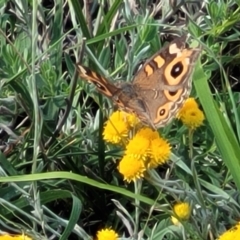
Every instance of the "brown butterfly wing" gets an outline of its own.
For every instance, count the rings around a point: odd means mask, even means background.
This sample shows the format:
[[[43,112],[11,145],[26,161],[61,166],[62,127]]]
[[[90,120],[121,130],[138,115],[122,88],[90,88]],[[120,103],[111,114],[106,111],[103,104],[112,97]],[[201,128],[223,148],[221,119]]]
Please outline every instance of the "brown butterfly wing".
[[[108,97],[112,97],[118,93],[120,89],[105,78],[93,71],[86,67],[79,64],[77,64],[77,69],[80,77],[94,84],[99,92],[103,94]]]
[[[110,98],[111,98],[115,105],[117,105],[119,108],[124,110],[128,112],[133,112],[138,111],[138,109],[142,107],[142,103],[141,100],[138,100],[138,96],[133,91],[132,84],[123,83],[124,86],[116,86],[113,84],[108,80],[97,73],[84,66],[77,64],[77,69],[80,77],[94,84],[99,92]]]
[[[177,112],[189,95],[191,88],[191,76],[193,69],[193,67],[201,51],[198,47],[194,49],[186,47],[183,38],[178,38],[162,49],[150,58],[144,65],[136,75],[133,81],[133,85],[135,90],[146,104],[146,108],[148,112],[150,124],[158,127],[166,125],[177,113]]]

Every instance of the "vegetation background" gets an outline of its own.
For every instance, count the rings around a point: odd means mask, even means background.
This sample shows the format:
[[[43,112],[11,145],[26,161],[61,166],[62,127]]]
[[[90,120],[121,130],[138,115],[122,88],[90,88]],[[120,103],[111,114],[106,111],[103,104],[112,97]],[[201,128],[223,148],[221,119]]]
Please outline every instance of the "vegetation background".
[[[182,0],[168,1],[125,0],[73,1],[56,0],[52,1],[0,0],[0,82],[1,86],[0,97],[0,150],[0,231],[14,234],[23,232],[34,239],[92,239],[101,228],[110,227],[125,239],[131,238],[127,226],[132,225],[135,233],[143,239],[215,239],[223,232],[240,220],[240,198],[238,189],[240,188],[240,121],[239,96],[240,32],[240,2],[231,0],[187,1]],[[117,169],[117,163],[122,155],[122,148],[108,145],[102,139],[104,122],[112,111],[111,101],[98,94],[93,86],[79,80],[75,68],[75,64],[84,52],[83,63],[98,72],[113,79],[131,80],[139,65],[161,48],[163,44],[186,32],[200,42],[204,50],[193,78],[192,96],[196,98],[204,111],[206,119],[203,126],[198,128],[191,137],[188,129],[176,120],[159,131],[172,145],[172,154],[169,163],[155,170],[163,180],[157,187],[144,179],[141,193],[135,194],[134,184],[126,184]],[[170,219],[173,203],[186,200],[191,204],[193,210],[189,222],[183,222],[181,227],[173,225]]]

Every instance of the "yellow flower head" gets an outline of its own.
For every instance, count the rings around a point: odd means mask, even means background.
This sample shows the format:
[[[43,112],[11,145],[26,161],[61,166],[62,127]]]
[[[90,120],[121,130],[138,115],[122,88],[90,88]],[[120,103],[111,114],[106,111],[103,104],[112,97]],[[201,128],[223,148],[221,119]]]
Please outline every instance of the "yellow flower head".
[[[240,238],[240,222],[238,222],[235,226],[222,234],[218,239],[219,240],[239,240]]]
[[[148,168],[154,168],[166,162],[169,158],[171,151],[170,153],[171,148],[168,142],[161,138],[160,137],[158,132],[146,127],[141,129],[140,129],[133,138],[134,139],[130,140],[126,148],[125,154],[131,156],[132,156],[137,159],[142,160],[145,162],[145,167]]]
[[[134,139],[131,139],[126,147],[126,149],[125,154],[131,156],[136,157],[134,158],[138,159],[146,160],[147,157],[149,152],[150,140],[142,135],[137,133],[133,138]]]
[[[106,228],[107,229],[103,229],[97,232],[97,240],[116,240],[118,237],[118,235],[114,230]]]
[[[158,138],[159,138],[159,133],[157,131],[153,131],[152,129],[148,127],[145,127],[141,129],[137,132],[137,134],[135,135],[140,136],[141,136],[147,139],[152,140]]]
[[[169,159],[171,151],[171,147],[167,141],[163,139],[158,136],[158,138],[152,140],[150,144],[150,159],[149,166],[150,168],[154,168],[162,164],[163,164]]]
[[[184,220],[188,220],[190,216],[191,210],[190,205],[186,202],[181,202],[176,204],[175,204],[173,208],[174,212],[179,219]]]
[[[117,144],[128,137],[128,133],[130,129],[130,125],[128,121],[128,117],[126,116],[130,115],[126,113],[121,111],[116,111],[110,116],[105,126],[103,134],[103,139],[108,142],[112,143]]]
[[[33,239],[23,234],[21,235],[0,235],[0,240],[31,240]]]
[[[128,113],[125,113],[127,120],[128,124],[132,127],[135,127],[138,123],[139,125],[139,120],[135,114],[131,113],[132,114]]]
[[[123,175],[125,181],[126,180],[127,182],[136,181],[137,179],[141,179],[144,175],[144,173],[146,170],[144,162],[140,159],[136,158],[132,155],[125,155],[120,162],[118,168],[119,172]]]
[[[183,123],[185,125],[189,128],[194,130],[195,129],[202,125],[205,118],[203,113],[198,107],[198,105],[194,98],[190,98],[186,100],[183,106],[178,113],[177,118],[179,118]]]

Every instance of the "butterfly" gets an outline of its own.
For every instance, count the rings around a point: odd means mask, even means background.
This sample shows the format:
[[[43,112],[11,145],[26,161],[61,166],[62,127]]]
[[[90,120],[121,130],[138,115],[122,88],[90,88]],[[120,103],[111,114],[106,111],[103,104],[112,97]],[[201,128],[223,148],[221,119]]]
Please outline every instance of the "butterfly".
[[[192,82],[191,78],[194,66],[201,52],[200,47],[192,48],[186,47],[186,37],[175,38],[171,43],[164,47],[158,52],[148,59],[134,77],[132,83],[124,82],[118,84],[114,84],[103,76],[80,64],[77,64],[77,70],[81,78],[94,84],[99,92],[112,99],[115,105],[127,112],[135,113],[143,123],[150,126],[155,129],[166,125],[174,117],[175,117],[178,111],[189,96],[191,90]]]

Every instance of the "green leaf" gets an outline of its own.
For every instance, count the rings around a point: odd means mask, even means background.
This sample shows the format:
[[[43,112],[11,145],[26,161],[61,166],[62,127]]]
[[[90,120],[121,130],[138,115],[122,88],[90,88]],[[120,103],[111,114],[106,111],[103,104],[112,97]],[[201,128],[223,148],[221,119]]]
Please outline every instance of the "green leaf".
[[[135,194],[125,189],[107,184],[104,184],[89,178],[85,176],[78,175],[73,173],[65,172],[48,172],[50,173],[34,174],[17,176],[5,177],[0,177],[0,182],[14,182],[35,181],[39,180],[56,179],[70,179],[76,181],[78,181],[97,188],[107,190],[121,194],[134,199],[138,199],[138,200],[150,205],[154,205],[155,204],[154,200],[148,198],[144,196],[137,194]]]
[[[239,145],[234,134],[234,133],[225,120],[216,103],[213,98],[205,75],[202,68],[198,62],[198,64],[195,71],[193,76],[194,84],[205,114],[208,121],[214,134],[218,148],[221,154],[223,160],[231,173],[236,184],[239,190],[240,188],[240,167],[239,162],[240,150]]]

